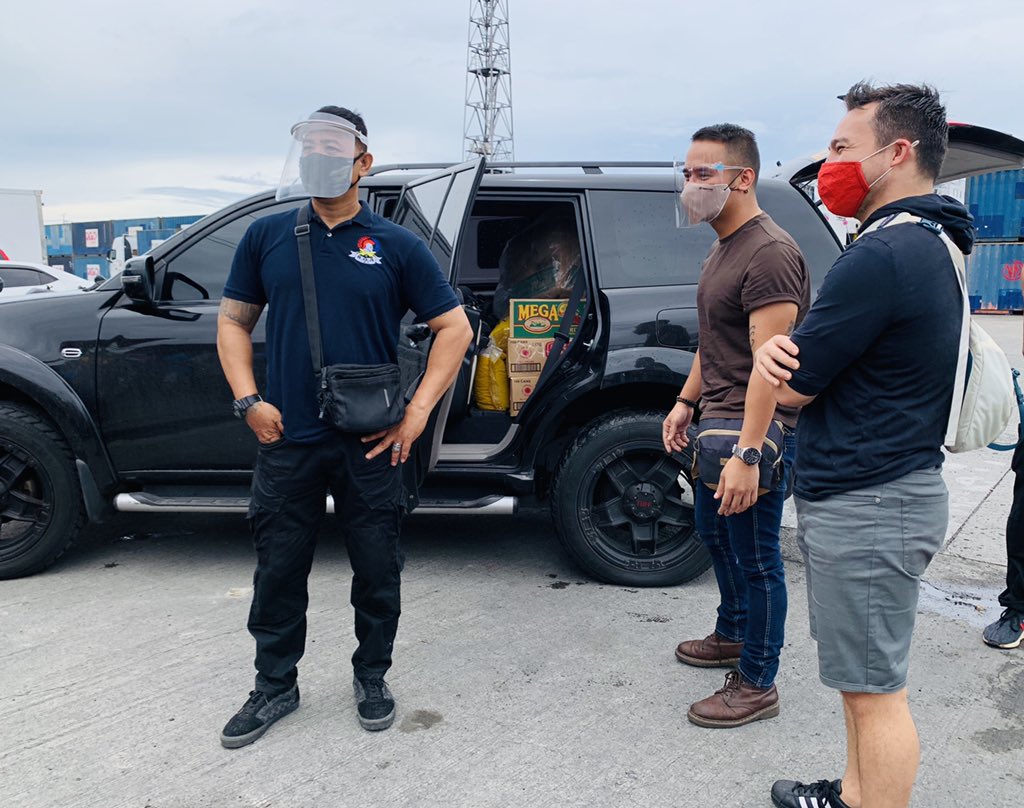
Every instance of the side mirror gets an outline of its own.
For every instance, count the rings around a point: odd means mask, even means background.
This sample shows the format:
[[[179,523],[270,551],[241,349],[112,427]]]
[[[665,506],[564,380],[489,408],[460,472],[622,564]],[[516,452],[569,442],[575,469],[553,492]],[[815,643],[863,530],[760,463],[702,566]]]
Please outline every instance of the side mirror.
[[[154,303],[155,271],[154,262],[152,256],[146,256],[144,260],[134,261],[121,272],[122,290],[128,298],[138,303],[149,304]]]

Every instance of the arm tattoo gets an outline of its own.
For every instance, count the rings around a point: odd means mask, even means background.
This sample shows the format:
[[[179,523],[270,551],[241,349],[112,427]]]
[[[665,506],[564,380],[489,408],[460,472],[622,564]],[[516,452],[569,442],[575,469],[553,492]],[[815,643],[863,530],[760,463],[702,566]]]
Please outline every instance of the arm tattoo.
[[[246,330],[251,333],[264,307],[260,305],[252,304],[224,297],[221,302],[219,309],[219,315],[231,320]]]
[[[791,336],[795,328],[795,320],[791,320],[786,332],[786,336]]]
[[[756,326],[750,323],[749,328],[749,339],[751,350],[753,351],[755,347],[755,336]]]

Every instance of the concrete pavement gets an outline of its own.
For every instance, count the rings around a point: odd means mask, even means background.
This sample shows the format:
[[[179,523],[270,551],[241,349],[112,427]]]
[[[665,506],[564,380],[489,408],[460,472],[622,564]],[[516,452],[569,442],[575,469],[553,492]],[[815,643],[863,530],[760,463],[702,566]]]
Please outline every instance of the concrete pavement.
[[[779,681],[783,709],[779,718],[735,730],[702,730],[685,721],[687,705],[721,686],[724,672],[683,667],[672,657],[676,642],[709,632],[717,593],[711,573],[683,587],[642,590],[597,584],[581,575],[560,552],[544,510],[515,517],[414,517],[406,523],[404,609],[390,682],[399,702],[398,720],[390,731],[370,735],[357,727],[351,693],[352,619],[347,601],[349,572],[342,545],[325,534],[312,575],[308,652],[300,666],[301,707],[252,746],[230,752],[219,747],[218,732],[251,688],[252,643],[246,631],[253,556],[240,518],[123,518],[96,530],[51,571],[28,579],[0,582],[0,806],[7,808],[243,808],[347,806],[770,806],[768,791],[775,778],[816,779],[841,775],[844,737],[839,696],[820,685],[807,629],[804,578],[788,512],[784,542],[791,599]],[[1010,499],[1009,455],[983,451],[949,458],[945,469],[953,513],[946,545],[927,572],[912,655],[910,693],[922,740],[923,759],[913,804],[919,808],[1016,805],[1024,780],[1024,653],[993,651],[980,643],[981,628],[999,614],[995,596],[1004,584],[1003,527]],[[982,321],[1020,366],[1021,318],[987,317]]]

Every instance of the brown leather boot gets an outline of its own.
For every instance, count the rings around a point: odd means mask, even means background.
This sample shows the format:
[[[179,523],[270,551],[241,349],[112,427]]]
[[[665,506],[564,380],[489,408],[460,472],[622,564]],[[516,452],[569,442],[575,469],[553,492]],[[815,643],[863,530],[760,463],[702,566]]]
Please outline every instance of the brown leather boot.
[[[732,671],[727,674],[724,687],[711,696],[692,705],[688,712],[688,719],[696,725],[711,728],[728,728],[741,726],[755,721],[776,717],[779,713],[779,700],[777,690],[774,684],[768,688],[757,688],[742,678],[738,671]]]
[[[714,632],[701,640],[684,641],[678,645],[675,653],[677,660],[685,664],[701,667],[734,667],[738,665],[743,647],[743,642],[731,642]]]

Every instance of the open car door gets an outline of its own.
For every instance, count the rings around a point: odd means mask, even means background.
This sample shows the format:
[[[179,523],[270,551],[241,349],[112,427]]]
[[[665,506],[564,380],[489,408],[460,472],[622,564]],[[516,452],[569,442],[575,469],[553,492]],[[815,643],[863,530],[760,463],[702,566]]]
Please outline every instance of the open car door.
[[[442,272],[450,282],[460,244],[460,237],[469,214],[484,170],[485,159],[481,157],[411,181],[405,185],[391,217],[394,222],[407,228],[423,239],[438,262]],[[407,508],[411,511],[418,503],[418,490],[437,461],[439,448],[455,386],[447,391],[431,414],[424,432],[416,442],[404,470],[407,495]],[[397,355],[409,395],[425,369],[433,336],[426,324],[415,322],[410,312],[402,322]],[[474,344],[469,347],[470,354],[476,350]]]

